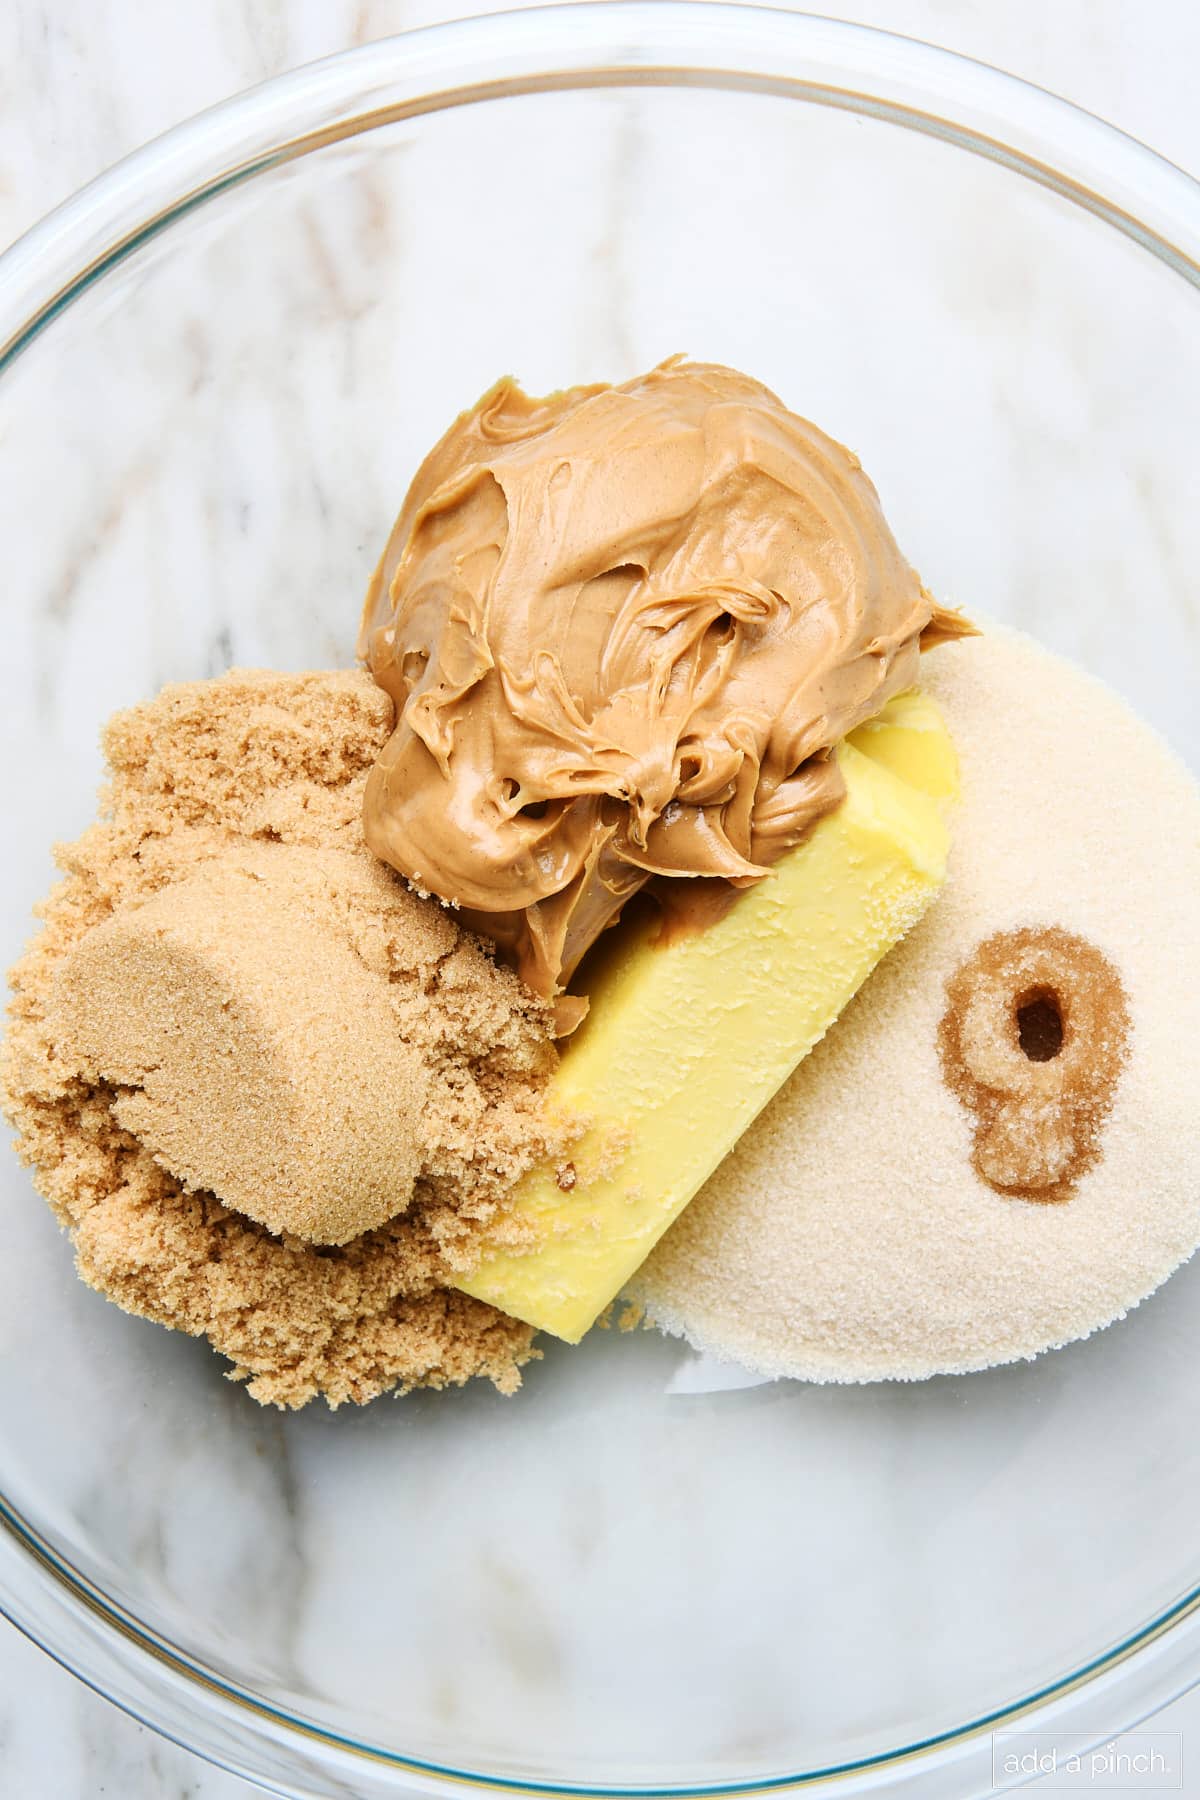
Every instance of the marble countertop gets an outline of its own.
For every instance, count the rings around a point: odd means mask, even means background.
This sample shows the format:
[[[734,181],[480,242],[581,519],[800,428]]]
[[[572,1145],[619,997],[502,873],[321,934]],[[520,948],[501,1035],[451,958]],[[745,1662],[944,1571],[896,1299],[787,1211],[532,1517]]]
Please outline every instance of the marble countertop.
[[[171,124],[228,94],[321,55],[445,17],[490,10],[469,0],[209,0],[198,8],[152,7],[124,0],[9,0],[0,11],[0,248],[106,165]],[[1055,0],[860,0],[824,11],[935,41],[1001,66],[1067,96],[1113,121],[1190,170],[1200,170],[1200,113],[1195,102],[1195,71],[1200,65],[1200,8],[1188,0]],[[135,1723],[79,1684],[12,1629],[0,1623],[0,1792],[30,1800],[96,1800],[100,1795],[159,1800],[245,1800],[247,1784],[209,1767]],[[1184,1759],[1200,1769],[1200,1691],[1162,1713],[1155,1728],[1184,1734]]]

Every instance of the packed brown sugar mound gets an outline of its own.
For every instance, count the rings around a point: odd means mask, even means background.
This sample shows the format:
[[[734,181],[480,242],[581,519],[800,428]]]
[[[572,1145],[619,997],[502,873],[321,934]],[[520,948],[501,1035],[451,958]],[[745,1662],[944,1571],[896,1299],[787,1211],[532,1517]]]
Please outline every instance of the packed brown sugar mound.
[[[391,704],[367,676],[352,672],[299,675],[235,672],[218,680],[175,687],[112,720],[103,739],[111,776],[97,824],[56,854],[65,877],[40,909],[45,925],[14,970],[10,1027],[0,1061],[0,1098],[37,1185],[73,1238],[80,1276],[127,1310],[211,1341],[258,1400],[294,1408],[323,1393],[332,1405],[422,1385],[440,1387],[481,1374],[511,1392],[531,1354],[531,1329],[448,1287],[450,1269],[470,1261],[472,1239],[512,1181],[547,1150],[539,1099],[554,1062],[547,1011],[439,904],[414,894],[363,847],[360,818],[366,775],[391,731]],[[234,1212],[172,1161],[179,1086],[156,1089],[145,1070],[106,1078],[116,1039],[129,1057],[132,1029],[156,997],[141,991],[142,1011],[107,1018],[94,993],[123,956],[168,928],[191,954],[209,907],[233,904],[255,889],[272,896],[257,948],[276,990],[286,968],[289,929],[331,945],[331,979],[362,981],[381,1001],[405,1060],[397,1085],[413,1138],[397,1145],[399,1215],[343,1243],[318,1243],[255,1219],[309,1221],[312,1197],[287,1193],[277,1158]],[[232,1123],[250,1141],[256,1122],[250,1113]]]

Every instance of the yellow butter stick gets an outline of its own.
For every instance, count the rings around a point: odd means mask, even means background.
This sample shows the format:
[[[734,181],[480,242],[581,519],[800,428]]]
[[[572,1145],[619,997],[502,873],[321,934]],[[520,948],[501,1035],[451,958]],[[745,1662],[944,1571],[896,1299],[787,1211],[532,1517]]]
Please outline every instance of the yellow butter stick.
[[[915,924],[944,878],[948,836],[938,802],[956,791],[954,748],[933,702],[917,693],[902,696],[838,748],[847,793],[842,805],[713,924],[665,942],[655,919],[619,924],[590,995],[591,1012],[564,1052],[546,1097],[550,1113],[590,1122],[566,1163],[538,1165],[516,1185],[506,1209],[534,1228],[535,1240],[519,1252],[487,1243],[477,1269],[456,1281],[460,1289],[569,1342],[578,1342],[785,1079],[815,1045],[882,957]]]

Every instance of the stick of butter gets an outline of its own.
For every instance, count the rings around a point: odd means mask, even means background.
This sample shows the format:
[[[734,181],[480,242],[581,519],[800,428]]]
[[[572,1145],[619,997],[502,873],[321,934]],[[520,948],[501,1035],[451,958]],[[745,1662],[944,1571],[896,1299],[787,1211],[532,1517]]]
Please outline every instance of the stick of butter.
[[[707,927],[663,942],[656,919],[618,925],[591,994],[590,1014],[566,1048],[546,1096],[551,1114],[589,1121],[567,1164],[539,1164],[515,1186],[506,1210],[534,1228],[534,1240],[520,1251],[487,1244],[477,1268],[455,1280],[460,1289],[568,1342],[578,1342],[788,1075],[818,1042],[878,962],[919,918],[944,878],[948,838],[939,803],[957,791],[954,747],[931,700],[910,692],[838,746],[847,797],[803,842]]]

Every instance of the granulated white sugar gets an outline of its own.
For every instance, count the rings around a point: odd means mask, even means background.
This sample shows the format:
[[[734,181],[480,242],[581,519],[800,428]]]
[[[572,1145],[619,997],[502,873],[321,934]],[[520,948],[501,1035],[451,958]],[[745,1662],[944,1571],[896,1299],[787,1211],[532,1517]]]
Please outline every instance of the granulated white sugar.
[[[1200,789],[1176,758],[1109,690],[1025,639],[1000,632],[940,649],[923,660],[923,685],[943,708],[962,760],[962,797],[953,815],[948,885],[917,929],[893,952],[663,1240],[630,1289],[653,1324],[764,1374],[847,1381],[963,1372],[1034,1355],[1111,1323],[1153,1291],[1200,1242],[1200,1133],[1196,1125],[1200,1017]],[[972,1165],[976,1121],[945,1081],[938,1043],[950,980],[993,933],[1055,927],[1096,947],[1118,972],[1130,1014],[1127,1053],[1098,1136],[1098,1155],[1066,1200],[1017,1199],[988,1186]]]

